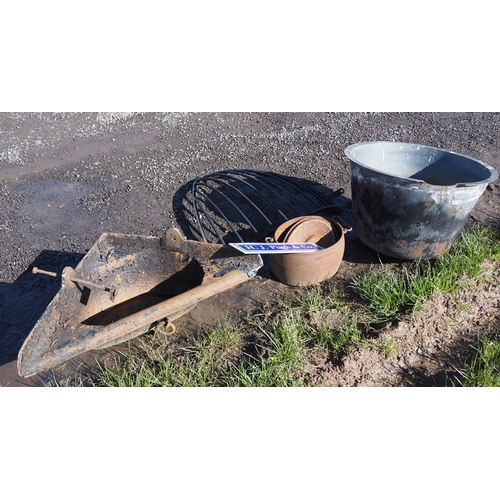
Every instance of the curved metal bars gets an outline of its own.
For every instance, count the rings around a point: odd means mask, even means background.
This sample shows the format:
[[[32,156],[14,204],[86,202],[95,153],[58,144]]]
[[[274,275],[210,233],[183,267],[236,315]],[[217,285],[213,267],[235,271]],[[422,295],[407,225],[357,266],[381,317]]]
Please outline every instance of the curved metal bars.
[[[222,244],[227,244],[219,228],[229,229],[240,242],[245,242],[237,228],[236,218],[256,235],[263,232],[263,236],[279,225],[277,219],[286,220],[290,218],[285,212],[290,212],[295,216],[332,207],[332,199],[343,193],[343,189],[339,189],[329,198],[315,189],[298,180],[271,172],[246,169],[220,171],[205,175],[194,180],[191,189],[193,212],[202,240],[208,242],[206,227],[202,222],[203,215],[208,225]]]

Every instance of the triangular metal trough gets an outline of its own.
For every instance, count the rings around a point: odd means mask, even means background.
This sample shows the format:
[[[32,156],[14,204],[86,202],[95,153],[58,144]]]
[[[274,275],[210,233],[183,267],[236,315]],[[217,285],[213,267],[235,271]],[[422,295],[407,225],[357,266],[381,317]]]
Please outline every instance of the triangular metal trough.
[[[20,376],[28,377],[55,367],[87,351],[106,348],[133,338],[146,332],[157,322],[164,321],[168,324],[186,313],[202,300],[231,288],[253,277],[264,263],[259,255],[243,255],[236,250],[223,245],[186,240],[179,230],[171,227],[163,237],[155,237],[109,233],[103,234],[75,268],[66,267],[61,276],[61,288],[34,327],[21,348],[18,357],[18,369]]]

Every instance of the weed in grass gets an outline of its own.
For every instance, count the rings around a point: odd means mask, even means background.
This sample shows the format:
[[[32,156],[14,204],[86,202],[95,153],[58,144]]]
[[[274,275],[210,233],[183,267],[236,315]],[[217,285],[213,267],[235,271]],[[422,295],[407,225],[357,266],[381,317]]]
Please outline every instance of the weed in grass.
[[[308,313],[319,310],[330,309],[335,309],[342,306],[345,303],[343,293],[333,280],[328,280],[317,284],[302,288],[299,293],[288,305],[299,307],[304,313]]]
[[[215,329],[203,335],[198,336],[193,342],[191,347],[183,349],[184,356],[179,359],[179,363],[187,374],[189,370],[196,372],[202,376],[203,384],[212,386],[225,385],[223,382],[228,372],[235,366],[242,354],[241,350],[242,346],[244,325],[241,323],[233,324],[226,322]]]
[[[463,369],[459,371],[462,379],[460,385],[467,387],[500,387],[500,335],[494,335],[486,334],[478,338],[478,344],[473,354],[465,361]]]
[[[289,303],[289,307],[283,310],[277,315],[255,325],[262,333],[267,340],[268,348],[264,351],[260,351],[256,355],[244,357],[237,369],[230,377],[231,384],[241,386],[294,386],[302,384],[306,373],[305,368],[308,350],[306,343],[306,338],[308,327],[304,317],[299,309]]]
[[[388,337],[381,339],[380,351],[386,356],[386,357],[391,358],[395,357],[399,352],[399,347],[398,342],[394,339],[390,337]]]
[[[169,348],[168,344],[159,344],[158,339],[153,335],[146,335],[142,338],[139,349],[131,350],[116,359],[113,366],[107,367],[99,366],[92,377],[90,383],[96,386],[122,386],[135,387],[174,386],[187,387],[224,385],[225,373],[235,366],[242,353],[244,323],[231,324],[226,321],[216,328],[203,335],[193,336],[185,341],[183,346],[178,346]]]
[[[56,377],[52,372],[52,380],[48,381],[49,382],[44,383],[44,386],[49,387],[86,387],[86,377],[82,376],[82,374],[78,371],[73,375],[61,378]]]
[[[367,305],[367,310],[371,317],[371,322],[399,319],[401,315],[415,307],[417,305],[413,297],[409,293],[407,281],[407,274],[393,269],[387,266],[377,268],[372,268],[368,271],[354,277],[351,282],[354,289]]]
[[[111,370],[104,371],[97,383],[103,385],[149,386],[153,385],[174,386],[292,386],[303,385],[307,375],[308,356],[312,348],[311,342],[324,343],[324,347],[340,351],[351,342],[351,330],[355,331],[355,319],[328,341],[326,333],[323,340],[314,336],[314,328],[309,320],[309,312],[330,308],[332,304],[332,295],[322,296],[318,288],[313,287],[294,298],[286,298],[278,310],[270,305],[265,306],[261,313],[247,319],[246,323],[231,324],[226,322],[214,330],[192,339],[187,347],[166,353],[164,360],[155,355],[154,341],[144,342],[142,359],[131,355],[122,360]],[[253,349],[245,349],[251,335],[260,339]]]
[[[350,347],[357,346],[361,346],[366,340],[358,326],[358,316],[351,314],[349,308],[345,307],[337,311],[336,319],[330,324],[326,324],[311,332],[310,339],[311,344],[319,348],[329,352],[335,356],[340,357],[346,353]]]
[[[101,368],[93,380],[93,385],[112,387],[139,387],[178,386],[183,387],[206,386],[211,385],[211,366],[191,356],[177,356],[171,353],[164,357],[156,355],[154,340],[149,339],[143,342],[141,353],[129,353],[122,358],[118,358],[112,367]]]

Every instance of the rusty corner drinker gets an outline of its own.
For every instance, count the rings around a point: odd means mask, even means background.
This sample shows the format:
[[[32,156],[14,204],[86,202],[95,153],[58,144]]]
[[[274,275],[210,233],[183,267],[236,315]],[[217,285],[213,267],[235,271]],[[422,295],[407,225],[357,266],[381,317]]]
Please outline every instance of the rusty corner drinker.
[[[379,253],[398,258],[410,260],[421,258],[426,259],[433,258],[447,251],[465,224],[467,219],[487,185],[498,178],[498,173],[488,165],[476,159],[443,149],[415,144],[392,142],[363,142],[346,147],[345,153],[350,161],[351,175],[353,226],[357,235],[362,242]]]
[[[170,228],[160,237],[106,233],[101,236],[75,268],[65,267],[61,275],[61,288],[27,337],[18,354],[18,370],[21,377],[28,377],[55,367],[87,351],[107,348],[132,339],[148,331],[155,325],[165,325],[165,334],[174,333],[173,322],[191,310],[201,301],[236,286],[253,277],[263,264],[260,255],[240,255],[237,251],[222,245],[187,240],[177,228]],[[58,277],[56,273],[35,269],[35,273],[49,274]]]
[[[278,280],[285,284],[293,286],[304,286],[314,284],[332,277],[338,270],[343,258],[345,247],[345,241],[344,234],[352,229],[350,227],[344,228],[337,221],[318,216],[304,216],[288,220],[277,228],[274,234],[274,241],[290,243],[297,242],[307,242],[316,243],[325,249],[309,253],[274,254],[270,256],[270,269]]]

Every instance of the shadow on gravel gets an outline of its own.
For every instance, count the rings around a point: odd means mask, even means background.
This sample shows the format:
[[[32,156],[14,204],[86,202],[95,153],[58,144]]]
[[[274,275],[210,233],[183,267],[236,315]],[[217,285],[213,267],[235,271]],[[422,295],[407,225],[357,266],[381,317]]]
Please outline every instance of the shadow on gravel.
[[[0,282],[0,366],[16,359],[20,348],[36,322],[41,316],[50,302],[59,290],[61,285],[61,279],[40,274],[34,275],[32,271],[33,266],[60,274],[65,266],[75,267],[82,258],[83,254],[45,250],[43,250],[24,273],[19,276],[14,283]]]

